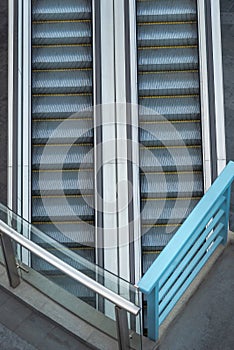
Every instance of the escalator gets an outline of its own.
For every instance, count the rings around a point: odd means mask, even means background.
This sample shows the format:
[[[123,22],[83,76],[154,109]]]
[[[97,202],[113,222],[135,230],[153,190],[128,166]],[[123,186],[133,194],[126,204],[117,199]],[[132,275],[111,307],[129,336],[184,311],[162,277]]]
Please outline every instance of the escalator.
[[[94,249],[93,170],[93,114],[91,109],[93,104],[92,22],[92,0],[47,1],[43,0],[32,0],[32,7],[32,151],[32,221],[34,225],[51,237],[93,263],[95,258]],[[93,294],[86,289],[77,287],[72,281],[68,280],[50,266],[43,263],[40,259],[32,257],[33,268],[42,271],[60,285],[64,286],[76,295],[93,303]]]
[[[196,205],[203,194],[203,175],[201,130],[199,64],[197,16],[196,0],[167,0],[147,1],[137,0],[137,35],[138,57],[138,83],[139,117],[140,130],[139,134],[140,144],[140,168],[142,239],[142,252],[143,274],[146,271]]]

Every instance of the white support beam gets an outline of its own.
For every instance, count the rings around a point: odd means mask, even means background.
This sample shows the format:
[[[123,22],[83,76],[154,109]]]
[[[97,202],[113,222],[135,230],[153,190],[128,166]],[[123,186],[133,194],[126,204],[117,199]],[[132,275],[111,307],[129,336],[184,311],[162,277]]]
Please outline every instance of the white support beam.
[[[102,158],[103,162],[102,166],[103,172],[103,224],[104,264],[104,268],[118,275],[118,253],[117,249],[118,245],[117,232],[117,202],[116,198],[117,190],[116,185],[117,181],[116,174],[116,150],[115,109],[115,67],[114,44],[114,0],[102,0],[100,3],[101,8],[100,9],[101,16],[100,20],[101,26],[101,46],[100,50],[101,58],[101,70],[102,110]]]
[[[221,32],[220,7],[220,0],[211,0],[211,12],[212,34],[213,56],[214,78],[215,109],[216,119],[216,133],[217,155],[217,170],[218,176],[226,164],[226,149],[225,128],[224,101],[223,73],[222,55]]]
[[[115,60],[116,92],[116,124],[117,158],[117,173],[118,213],[118,243],[119,265],[119,276],[127,280],[130,279],[129,232],[128,193],[129,195],[128,182],[128,151],[127,128],[126,88],[126,66],[125,53],[126,47],[125,38],[126,40],[125,31],[125,0],[115,0],[114,4],[115,42]]]
[[[22,38],[18,38],[22,40],[23,53],[22,51],[23,62],[22,67],[23,68],[22,77],[23,84],[22,85],[22,118],[20,122],[22,123],[21,143],[22,143],[22,217],[31,223],[31,1],[23,1],[23,33]],[[23,252],[22,260],[24,263],[29,264],[30,260],[29,254],[25,249]],[[24,235],[30,239],[30,234],[28,231],[24,231]]]
[[[135,283],[139,281],[142,276],[141,247],[141,230],[140,207],[140,192],[139,163],[139,127],[138,104],[137,72],[137,37],[136,30],[137,26],[136,21],[136,0],[129,0],[129,13],[130,41],[129,39],[130,47],[130,62],[131,96],[131,111],[132,133],[132,153],[133,175],[132,193],[133,199],[133,214],[134,220],[133,224],[134,236],[134,241]]]
[[[12,208],[13,204],[13,195],[12,191],[13,187],[13,109],[14,97],[13,93],[14,73],[14,0],[9,0],[8,3],[8,170],[8,180],[7,189],[8,191],[7,196],[8,196],[7,200],[9,208]]]
[[[205,0],[198,0],[197,4],[198,12],[198,30],[199,52],[200,80],[200,90],[201,114],[202,136],[203,163],[204,190],[206,192],[210,187],[212,182],[211,177],[211,144],[210,127],[209,104],[208,74],[207,57],[206,29],[205,10]]]
[[[22,58],[23,46],[23,30],[22,26],[23,20],[23,5],[22,0],[19,0],[18,3],[18,102],[17,125],[18,129],[17,146],[18,150],[17,159],[17,214],[20,215],[22,214],[22,154],[23,150],[22,145],[22,98],[23,76],[23,62]]]

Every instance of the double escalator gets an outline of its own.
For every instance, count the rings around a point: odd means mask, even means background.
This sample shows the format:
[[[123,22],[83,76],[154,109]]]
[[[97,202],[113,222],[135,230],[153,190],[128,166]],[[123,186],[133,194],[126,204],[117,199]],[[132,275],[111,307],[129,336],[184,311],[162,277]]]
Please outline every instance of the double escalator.
[[[95,263],[94,216],[93,111],[92,8],[92,0],[43,1],[32,0],[32,221],[40,230],[90,261]],[[143,273],[145,272],[198,202],[203,194],[203,176],[200,105],[200,88],[197,11],[195,0],[137,0],[137,40],[140,156],[140,173]],[[45,273],[59,284],[65,286],[76,295],[94,303],[94,297],[86,290],[79,289],[37,258],[32,258],[33,267]]]

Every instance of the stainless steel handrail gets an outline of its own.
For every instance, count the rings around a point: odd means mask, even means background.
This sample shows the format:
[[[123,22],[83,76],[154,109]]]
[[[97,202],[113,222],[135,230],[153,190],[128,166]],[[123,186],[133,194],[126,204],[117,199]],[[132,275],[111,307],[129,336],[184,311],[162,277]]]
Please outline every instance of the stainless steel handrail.
[[[136,316],[140,311],[140,307],[125,299],[119,295],[82,273],[58,258],[35,243],[31,241],[16,231],[1,220],[0,221],[0,231],[5,234],[19,244],[58,269],[78,282],[79,282],[89,288],[96,293],[97,293],[117,306]]]

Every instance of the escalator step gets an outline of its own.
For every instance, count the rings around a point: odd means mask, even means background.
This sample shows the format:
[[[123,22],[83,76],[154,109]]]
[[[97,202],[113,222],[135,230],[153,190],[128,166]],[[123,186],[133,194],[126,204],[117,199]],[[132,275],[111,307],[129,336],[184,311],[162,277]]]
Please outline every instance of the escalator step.
[[[138,50],[138,63],[139,71],[155,71],[170,70],[175,71],[173,70],[190,69],[197,69],[198,67],[197,46],[193,47],[194,46],[188,47],[178,48],[158,48],[152,49]]]
[[[139,96],[146,96],[151,95],[155,96],[160,95],[172,95],[195,94],[199,94],[199,89],[198,72],[194,71],[188,72],[190,71],[177,71],[179,72],[165,73],[149,72],[146,74],[139,74],[138,79],[138,86]]]
[[[82,221],[77,218],[73,218],[74,221],[55,221],[51,222],[51,221],[45,222],[47,221],[34,221],[33,224],[37,226],[40,231],[45,232],[48,236],[57,241],[63,244],[68,247],[72,244],[72,246],[77,244],[83,246],[94,247],[94,221]],[[43,244],[46,240],[41,240],[36,234],[34,238],[35,242]],[[82,255],[82,250],[79,250],[79,255]],[[85,251],[83,251],[83,252],[85,256]]]
[[[142,1],[138,0],[137,3],[137,17],[139,22],[150,21],[148,22],[157,21],[179,21],[177,20],[183,21],[196,20],[197,16],[196,15],[196,3],[192,0],[160,0],[154,1],[146,0]]]
[[[92,15],[92,9],[90,0],[68,0],[64,1],[52,0],[49,1],[45,0],[32,0],[32,12],[34,20],[59,20],[59,19],[63,20],[76,19],[89,19]]]
[[[159,247],[163,248],[163,247],[167,245],[167,244],[176,232],[181,225],[182,224],[171,224],[165,223],[167,224],[146,224],[142,225],[142,247],[144,247],[144,251],[147,252],[154,250]]]
[[[48,45],[52,44],[53,45],[66,43],[64,44],[81,44],[86,43],[86,44],[91,42],[91,21],[86,22],[80,21],[82,22],[66,22],[63,21],[59,22],[55,22],[39,23],[33,24],[32,31],[32,44],[43,45]]]
[[[75,119],[66,119],[60,123],[60,121],[46,120],[33,122],[32,129],[32,137],[34,144],[38,144],[45,143],[49,140],[50,144],[56,143],[64,143],[62,144],[71,143],[91,143],[93,139],[93,124],[92,119],[82,118],[84,119],[73,120]]]
[[[34,172],[32,184],[32,191],[33,195],[46,195],[50,194],[54,195],[65,194],[92,194],[94,189],[93,182],[93,173],[92,169],[81,169],[79,172],[77,169],[69,171],[64,170],[60,171],[40,171]]]
[[[152,264],[159,255],[161,251],[162,250],[158,250],[156,251],[146,252],[145,250],[143,253],[143,272],[142,270],[143,274],[144,274]],[[147,326],[146,324],[145,326]]]
[[[65,45],[67,46],[37,47],[33,47],[32,64],[32,69],[66,69],[69,67],[70,69],[75,68],[92,68],[92,54],[90,45]]]
[[[83,220],[93,220],[94,213],[93,204],[93,196],[89,195],[84,195],[80,196],[78,195],[56,196],[52,196],[38,197],[32,197],[32,204],[33,208],[32,212],[33,220],[40,221],[50,219],[52,222],[58,220],[72,220],[72,218]]]
[[[87,261],[92,262],[94,258],[94,250],[86,247],[84,248],[79,247],[79,248],[74,249],[70,248],[72,252],[72,257],[67,256],[67,255],[62,252],[55,251],[55,249],[53,249],[47,248],[48,251],[56,256],[68,264],[76,269],[81,271],[87,275],[92,276],[93,278],[94,272],[89,270],[87,267],[80,263],[79,262],[79,256],[86,259]],[[42,271],[54,276],[60,276],[64,275],[61,272],[51,265],[44,260],[37,257],[36,256],[33,260],[34,264],[34,269],[38,271]],[[76,260],[75,256],[73,255],[78,255]]]
[[[92,92],[92,71],[72,71],[68,70],[66,71],[38,72],[34,72],[32,80],[32,86],[34,94],[47,93],[57,93],[55,94],[64,93],[79,93]]]
[[[170,46],[197,45],[197,24],[192,22],[184,23],[178,22],[178,24],[167,24],[166,22],[163,24],[150,24],[138,25],[138,45],[139,47],[159,46],[163,47]]]
[[[194,171],[201,170],[202,165],[202,161],[201,146],[194,146],[190,147],[186,146],[177,146],[175,147],[144,147],[140,149],[140,167],[143,172],[154,171],[187,171],[189,170]]]
[[[162,173],[152,173],[150,172],[141,174],[141,194],[142,198],[158,197],[167,198],[176,197],[202,196],[203,193],[202,178],[203,177],[202,172],[188,172]]]
[[[81,169],[93,167],[93,149],[92,144],[81,144],[73,145],[69,144],[65,145],[51,145],[49,144],[45,147],[44,145],[38,146],[34,146],[32,152],[32,161],[33,169],[60,169],[58,170],[67,169]]]
[[[155,121],[159,120],[194,119],[200,118],[200,111],[199,96],[190,95],[181,97],[175,96],[171,97],[165,96],[157,99],[149,97],[139,97],[139,105],[140,103],[139,111],[139,115],[140,121],[152,120]]]
[[[67,95],[63,96],[48,96],[38,96],[33,98],[32,112],[33,118],[71,118],[73,114],[78,114],[80,118],[82,115],[86,117],[92,115],[92,96],[88,95],[72,96]]]
[[[200,145],[201,139],[200,121],[196,122],[190,122],[170,123],[164,124],[166,123],[141,123],[140,126],[140,136],[139,134],[140,143],[145,146],[158,146],[162,145],[167,146],[190,145]]]
[[[194,197],[182,198],[178,197],[179,198],[151,198],[144,200],[143,198],[141,201],[141,218],[142,224],[152,224],[181,223],[192,211],[199,201],[201,199],[198,197]]]

